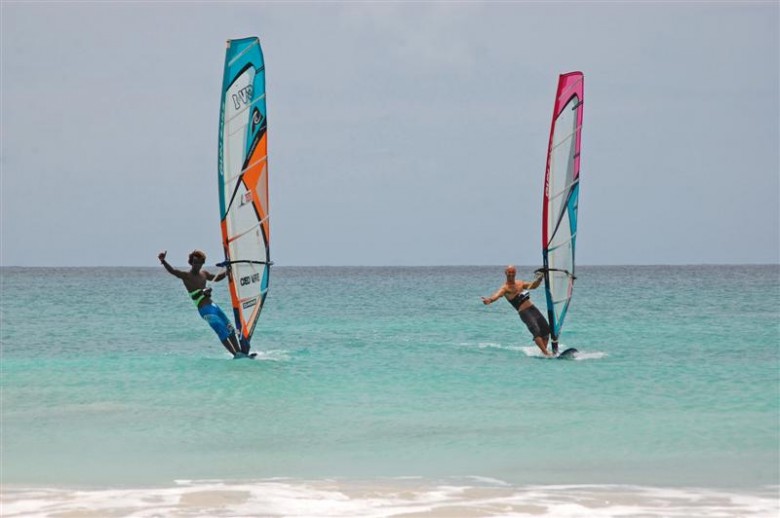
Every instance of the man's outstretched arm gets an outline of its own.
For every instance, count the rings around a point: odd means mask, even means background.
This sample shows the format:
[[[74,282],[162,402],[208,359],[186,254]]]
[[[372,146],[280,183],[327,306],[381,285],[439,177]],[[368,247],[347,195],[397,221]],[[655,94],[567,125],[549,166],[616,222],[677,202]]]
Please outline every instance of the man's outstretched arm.
[[[487,305],[497,300],[504,295],[506,287],[502,286],[502,287],[489,297],[482,297],[483,304]]]
[[[158,254],[158,258],[166,270],[171,274],[178,278],[182,278],[186,273],[172,267],[166,260],[167,251],[164,251]]]

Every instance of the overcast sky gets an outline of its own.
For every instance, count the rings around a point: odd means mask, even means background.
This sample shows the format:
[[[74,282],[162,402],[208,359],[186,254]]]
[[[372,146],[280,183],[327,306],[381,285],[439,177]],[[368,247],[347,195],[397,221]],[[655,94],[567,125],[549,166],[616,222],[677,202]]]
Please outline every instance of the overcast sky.
[[[586,75],[577,263],[583,264],[780,263],[780,28],[780,10],[776,1],[675,3],[557,2],[392,4],[388,3],[27,3],[2,1],[2,266],[157,265],[156,253],[167,248],[172,264],[184,264],[191,248],[203,248],[215,263],[221,254],[217,189],[217,134],[225,39],[260,36],[267,68],[272,259],[279,265],[388,265],[541,264],[541,202],[547,140],[558,74],[577,69]]]

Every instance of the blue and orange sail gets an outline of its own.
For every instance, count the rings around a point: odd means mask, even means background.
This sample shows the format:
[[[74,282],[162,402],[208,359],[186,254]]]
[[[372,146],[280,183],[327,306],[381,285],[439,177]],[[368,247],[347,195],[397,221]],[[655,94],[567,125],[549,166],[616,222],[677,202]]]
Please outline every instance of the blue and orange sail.
[[[264,58],[258,38],[251,37],[227,41],[222,90],[219,128],[218,171],[221,229],[225,261],[219,264],[229,267],[229,287],[236,326],[243,352],[249,352],[250,342],[268,292],[271,261],[269,241],[270,237],[267,142],[267,123]]]

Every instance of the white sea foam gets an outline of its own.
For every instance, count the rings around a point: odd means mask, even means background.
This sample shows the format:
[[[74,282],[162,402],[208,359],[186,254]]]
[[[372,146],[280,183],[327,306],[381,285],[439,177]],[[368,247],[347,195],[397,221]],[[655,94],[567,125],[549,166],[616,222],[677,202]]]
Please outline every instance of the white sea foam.
[[[516,352],[524,350],[525,348],[521,346],[504,345],[500,343],[490,342],[479,342],[476,346],[480,349],[497,349]]]
[[[528,357],[539,358],[546,358],[541,352],[537,346],[533,345],[526,346],[512,345],[506,345],[495,342],[463,343],[458,345],[466,348],[477,348],[482,350],[487,349],[495,349],[514,352],[521,352]],[[602,359],[607,356],[607,352],[597,351],[585,351],[581,349],[570,359],[578,361]],[[560,351],[564,350],[568,347],[560,343]]]
[[[590,360],[594,360],[601,359],[607,356],[607,352],[594,351],[590,352],[586,351],[578,351],[578,353],[574,355],[573,359],[577,361]]]
[[[601,359],[607,356],[606,352],[596,351],[586,351],[578,348],[578,352],[571,357],[571,359],[576,361],[593,360]],[[519,348],[526,356],[531,357],[546,358],[539,349],[537,346],[525,346],[520,348]],[[563,351],[568,348],[568,347],[561,343],[558,350]]]
[[[519,348],[526,356],[533,357],[544,357],[544,356],[538,347],[534,346],[524,346]]]
[[[284,362],[290,360],[290,351],[281,349],[271,349],[273,350],[260,351],[256,351],[257,353],[255,360],[265,361]]]
[[[3,517],[50,517],[68,514],[91,516],[158,517],[254,516],[304,518],[313,517],[339,517],[386,518],[425,513],[433,517],[462,516],[540,517],[616,517],[625,516],[672,517],[776,517],[780,511],[777,486],[738,491],[691,488],[663,488],[609,485],[512,486],[499,480],[472,477],[473,484],[434,482],[409,477],[361,482],[332,480],[301,481],[282,479],[232,483],[216,481],[180,481],[175,487],[120,489],[51,489],[3,488]]]

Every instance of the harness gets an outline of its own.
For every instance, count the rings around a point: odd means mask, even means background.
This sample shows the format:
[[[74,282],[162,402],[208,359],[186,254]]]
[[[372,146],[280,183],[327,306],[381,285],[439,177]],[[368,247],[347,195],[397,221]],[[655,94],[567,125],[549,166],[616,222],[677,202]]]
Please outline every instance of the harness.
[[[204,299],[210,296],[210,293],[204,293],[209,289],[207,288],[205,289],[197,289],[188,293],[190,297],[193,301],[196,307],[199,307],[199,303]]]
[[[518,311],[520,310],[520,306],[526,301],[530,299],[530,292],[526,290],[519,293],[512,299],[507,299],[510,304]]]

